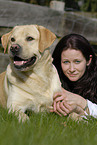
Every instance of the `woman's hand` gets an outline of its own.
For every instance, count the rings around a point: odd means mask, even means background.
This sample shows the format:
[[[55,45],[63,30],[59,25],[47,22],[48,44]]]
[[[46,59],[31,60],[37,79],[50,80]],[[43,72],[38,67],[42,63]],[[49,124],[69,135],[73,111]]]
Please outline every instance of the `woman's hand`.
[[[83,109],[85,108],[87,101],[82,97],[76,94],[70,92],[62,88],[62,92],[59,92],[54,95],[54,97],[53,110],[51,110],[51,112],[55,112],[61,116],[62,113],[64,116],[65,116],[70,113],[73,112],[75,112],[79,114],[81,114],[85,111]]]

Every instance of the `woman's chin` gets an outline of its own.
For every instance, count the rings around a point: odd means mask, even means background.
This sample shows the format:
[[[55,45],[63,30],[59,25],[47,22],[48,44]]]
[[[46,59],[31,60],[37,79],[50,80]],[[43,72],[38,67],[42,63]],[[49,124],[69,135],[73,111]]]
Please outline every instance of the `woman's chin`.
[[[73,82],[78,81],[79,78],[75,77],[68,77],[69,80]]]

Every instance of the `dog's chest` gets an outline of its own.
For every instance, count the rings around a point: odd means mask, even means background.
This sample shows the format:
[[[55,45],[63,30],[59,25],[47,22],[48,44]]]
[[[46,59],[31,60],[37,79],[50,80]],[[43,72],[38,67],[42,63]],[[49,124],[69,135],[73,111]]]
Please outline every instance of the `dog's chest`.
[[[32,93],[30,93],[15,86],[13,86],[12,89],[11,94],[9,96],[8,100],[8,104],[12,105],[13,106],[18,106],[20,110],[21,109],[24,112],[28,109],[33,111],[36,112],[42,111],[47,110],[45,111],[49,110],[50,106],[51,106],[53,101],[53,97],[51,96],[53,96],[52,92],[49,91],[51,90],[47,90],[44,92],[38,91],[40,90],[36,91],[37,90],[32,91]]]
[[[8,103],[7,103],[10,108],[11,104],[13,106],[17,106],[21,108],[18,108],[24,111],[28,109],[35,111],[33,112],[45,111],[43,110],[48,110],[51,105],[52,105],[53,99],[53,90],[52,90],[50,82],[52,82],[48,79],[49,80],[44,79],[41,77],[34,74],[29,77],[25,77],[22,75],[21,79],[18,77],[13,76],[15,75],[8,76],[8,80],[9,80],[11,85],[9,85],[9,90],[8,99]]]

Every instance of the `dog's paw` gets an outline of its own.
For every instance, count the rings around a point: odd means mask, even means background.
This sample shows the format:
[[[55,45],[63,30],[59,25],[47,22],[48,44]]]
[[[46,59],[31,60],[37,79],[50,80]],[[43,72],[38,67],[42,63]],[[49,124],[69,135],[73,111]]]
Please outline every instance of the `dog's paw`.
[[[22,122],[29,121],[29,117],[24,113],[23,112],[19,112],[18,114],[18,118],[19,122]]]
[[[21,111],[17,111],[11,108],[10,108],[8,112],[9,113],[14,113],[17,118],[18,118],[19,122],[24,122],[29,120],[29,118],[25,113]]]

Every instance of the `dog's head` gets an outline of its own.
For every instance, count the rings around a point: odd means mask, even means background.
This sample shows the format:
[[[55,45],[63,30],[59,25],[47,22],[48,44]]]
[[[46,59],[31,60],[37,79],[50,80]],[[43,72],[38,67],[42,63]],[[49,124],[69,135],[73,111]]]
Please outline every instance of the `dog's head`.
[[[12,30],[12,31],[4,35],[3,35],[1,39],[3,48],[4,48],[4,53],[8,47],[8,53],[12,63],[16,69],[23,71],[27,70],[27,69],[35,64],[41,56],[41,52],[42,54],[46,48],[50,47],[51,43],[52,44],[56,37],[51,31],[42,26],[34,25],[25,25],[21,26],[15,26]]]

